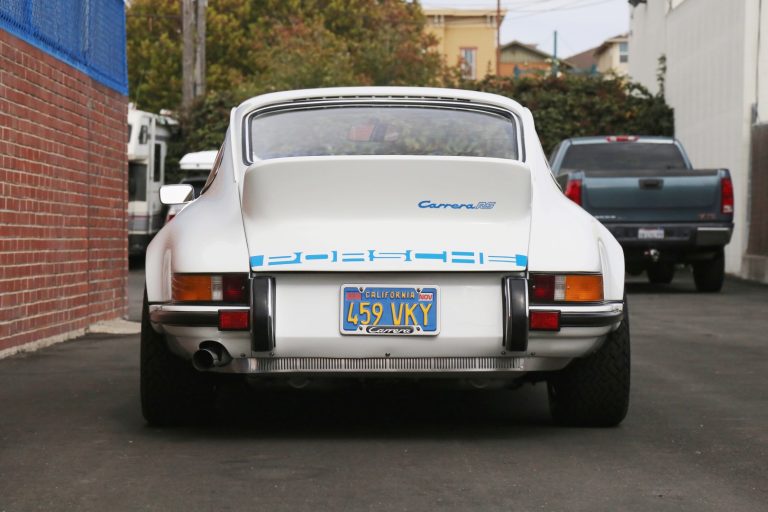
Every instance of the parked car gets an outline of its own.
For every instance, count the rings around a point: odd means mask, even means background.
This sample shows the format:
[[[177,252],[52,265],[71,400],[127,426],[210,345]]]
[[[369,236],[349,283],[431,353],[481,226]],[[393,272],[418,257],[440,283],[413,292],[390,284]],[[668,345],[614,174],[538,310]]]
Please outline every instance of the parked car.
[[[193,198],[199,197],[208,179],[210,172],[214,165],[217,154],[217,150],[210,150],[198,152],[187,153],[180,159],[179,164],[181,171],[187,174],[180,181],[181,184],[188,184],[192,186],[193,190]],[[173,204],[168,207],[164,224],[169,222],[185,207],[187,203]]]
[[[311,89],[253,97],[232,111],[230,125],[207,189],[156,236],[147,253],[141,344],[141,394],[143,414],[151,424],[174,424],[210,414],[219,378],[238,374],[253,379],[283,379],[296,386],[319,378],[447,378],[481,385],[489,381],[506,383],[547,382],[553,419],[564,424],[608,426],[619,424],[627,413],[630,375],[630,335],[624,291],[624,260],[621,247],[603,225],[562,195],[549,170],[529,110],[502,96],[461,90],[387,87]],[[161,190],[164,203],[178,204],[191,198],[190,185],[168,185]]]
[[[607,136],[566,139],[557,146],[550,158],[553,171],[565,194],[603,223],[623,246],[628,273],[639,274],[645,270],[651,283],[671,283],[677,264],[692,264],[695,286],[701,292],[716,292],[721,289],[724,278],[724,247],[730,241],[733,229],[734,196],[730,172],[726,169],[694,170],[681,144],[671,137]]]

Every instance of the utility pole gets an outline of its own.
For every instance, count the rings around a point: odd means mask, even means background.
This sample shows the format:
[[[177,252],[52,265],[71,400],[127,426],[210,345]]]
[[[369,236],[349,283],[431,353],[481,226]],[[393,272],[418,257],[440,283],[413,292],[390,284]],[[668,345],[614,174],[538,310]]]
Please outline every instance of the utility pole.
[[[205,93],[205,48],[206,26],[206,14],[207,0],[182,0],[182,25],[183,43],[182,66],[182,106],[185,110],[190,107],[195,98]]]
[[[559,63],[557,55],[558,33],[555,29],[554,34],[554,41],[553,58],[552,71],[552,75],[556,77],[559,71]]]
[[[206,83],[205,79],[206,69],[206,16],[207,0],[196,0],[197,4],[197,14],[196,19],[197,31],[194,76],[194,97],[205,96]]]
[[[500,42],[500,34],[501,12],[501,0],[497,0],[496,19],[496,76],[500,76],[501,51]]]

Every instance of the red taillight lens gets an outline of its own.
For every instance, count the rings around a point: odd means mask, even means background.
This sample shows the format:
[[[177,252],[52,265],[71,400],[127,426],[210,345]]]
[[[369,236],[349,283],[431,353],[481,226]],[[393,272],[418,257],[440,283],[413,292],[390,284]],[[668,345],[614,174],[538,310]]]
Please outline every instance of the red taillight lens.
[[[234,330],[249,330],[249,310],[219,310],[218,315],[218,328],[223,331]]]
[[[554,300],[555,292],[555,274],[532,274],[530,278],[530,302],[550,302]]]
[[[734,211],[734,196],[732,180],[728,177],[721,178],[721,213],[726,214],[732,214]]]
[[[530,330],[559,331],[560,329],[560,311],[530,311],[529,322]]]
[[[569,180],[566,187],[565,195],[575,203],[581,206],[582,204],[582,180]]]
[[[248,278],[247,274],[229,274],[222,277],[223,291],[223,300],[227,302],[248,302],[247,293],[247,288]]]

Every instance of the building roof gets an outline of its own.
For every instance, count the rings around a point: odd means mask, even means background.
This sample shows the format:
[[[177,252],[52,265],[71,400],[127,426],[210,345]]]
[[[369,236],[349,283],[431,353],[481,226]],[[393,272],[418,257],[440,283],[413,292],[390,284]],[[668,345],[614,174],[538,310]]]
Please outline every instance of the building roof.
[[[628,42],[628,33],[624,33],[605,40],[605,41],[594,50],[594,54],[596,57],[605,52],[608,48],[614,44],[625,42]]]
[[[571,64],[574,68],[579,69],[588,69],[597,64],[597,60],[595,53],[598,47],[594,47],[589,49],[571,56],[566,59],[567,62]]]
[[[496,9],[469,9],[447,8],[422,8],[423,12],[427,16],[443,15],[444,16],[469,17],[477,17],[494,16],[498,13]],[[501,9],[501,14],[502,18],[506,15],[507,9]]]
[[[538,48],[536,44],[531,44],[525,43],[515,40],[512,41],[501,46],[501,53],[503,54],[505,50],[514,49],[520,49],[540,58],[543,61],[554,59],[554,56]],[[572,67],[572,64],[563,59],[559,59],[561,67],[563,64],[567,67]]]

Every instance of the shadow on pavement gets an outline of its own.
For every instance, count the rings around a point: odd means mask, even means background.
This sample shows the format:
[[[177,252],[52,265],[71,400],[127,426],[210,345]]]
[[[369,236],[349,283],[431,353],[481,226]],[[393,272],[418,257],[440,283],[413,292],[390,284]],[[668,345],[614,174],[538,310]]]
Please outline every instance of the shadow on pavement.
[[[552,425],[549,415],[545,385],[528,386],[515,390],[469,390],[425,389],[416,385],[384,384],[371,386],[351,385],[329,387],[318,389],[254,389],[245,384],[227,384],[217,404],[216,416],[206,425],[162,429],[146,426],[143,435],[177,436],[180,431],[194,437],[209,438],[217,436],[244,438],[298,439],[307,438],[335,439],[360,438],[434,438],[485,439],[532,433]]]

